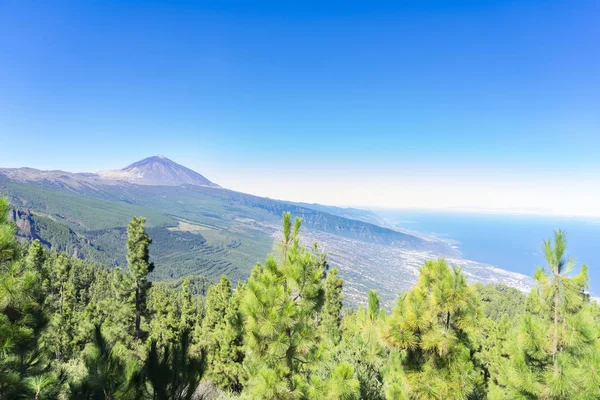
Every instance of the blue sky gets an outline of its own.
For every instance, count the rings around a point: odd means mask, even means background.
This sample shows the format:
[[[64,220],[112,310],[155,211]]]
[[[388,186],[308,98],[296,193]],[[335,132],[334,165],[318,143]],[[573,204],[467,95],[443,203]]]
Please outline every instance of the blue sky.
[[[225,187],[272,197],[329,204],[393,207],[475,207],[570,214],[600,215],[600,35],[599,1],[499,1],[325,2],[165,2],[30,2],[21,0],[0,2],[0,166],[85,171],[119,168],[144,157],[160,153],[193,168]]]

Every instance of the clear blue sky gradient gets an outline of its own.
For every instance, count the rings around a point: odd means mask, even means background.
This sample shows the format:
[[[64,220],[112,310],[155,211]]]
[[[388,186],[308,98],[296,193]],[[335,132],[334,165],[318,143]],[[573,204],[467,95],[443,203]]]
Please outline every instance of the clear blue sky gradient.
[[[335,179],[339,176],[376,174],[383,176],[466,173],[488,180],[551,179],[558,184],[585,186],[600,176],[600,2],[575,0],[356,2],[201,2],[107,1],[49,2],[1,1],[0,7],[0,166],[87,171],[122,167],[145,156],[161,153],[193,168],[225,186],[246,190],[259,178],[257,194],[287,197],[273,188],[287,176],[316,175],[310,179]],[[367,202],[313,195],[301,199],[347,204]]]

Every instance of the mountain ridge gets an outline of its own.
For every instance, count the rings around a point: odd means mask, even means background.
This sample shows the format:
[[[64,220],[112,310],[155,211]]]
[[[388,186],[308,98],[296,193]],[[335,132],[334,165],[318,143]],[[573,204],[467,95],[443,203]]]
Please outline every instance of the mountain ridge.
[[[122,169],[100,171],[96,173],[88,172],[69,172],[61,170],[42,170],[30,167],[12,168],[0,168],[0,174],[14,180],[23,181],[45,182],[75,188],[92,185],[109,185],[130,184],[156,186],[170,186],[191,185],[221,188],[221,186],[209,180],[202,175],[161,155],[149,157],[131,164]]]

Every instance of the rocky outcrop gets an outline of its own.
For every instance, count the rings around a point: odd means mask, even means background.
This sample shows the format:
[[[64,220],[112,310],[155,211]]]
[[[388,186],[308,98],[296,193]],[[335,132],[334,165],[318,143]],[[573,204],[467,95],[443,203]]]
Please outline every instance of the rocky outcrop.
[[[9,214],[9,218],[14,222],[18,229],[18,235],[31,240],[38,239],[37,235],[34,228],[34,221],[31,212],[28,210],[22,210],[15,208],[11,208]]]

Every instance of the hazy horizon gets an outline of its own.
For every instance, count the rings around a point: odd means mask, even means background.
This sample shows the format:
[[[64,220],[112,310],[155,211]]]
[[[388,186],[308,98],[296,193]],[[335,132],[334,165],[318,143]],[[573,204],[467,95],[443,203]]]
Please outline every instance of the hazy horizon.
[[[310,185],[310,182],[304,182],[304,186],[298,186],[299,192],[290,191],[290,185],[284,190],[273,185],[260,186],[264,183],[264,175],[260,174],[250,177],[247,182],[242,182],[238,179],[216,179],[209,175],[201,168],[190,167],[190,164],[180,163],[202,174],[212,181],[220,185],[224,188],[264,197],[287,201],[319,204],[331,206],[357,208],[368,210],[384,209],[389,210],[402,210],[462,212],[472,213],[528,215],[567,217],[581,217],[591,218],[600,217],[600,208],[595,212],[587,213],[580,210],[576,212],[555,211],[547,208],[534,206],[530,207],[515,206],[505,207],[493,207],[477,204],[461,204],[459,199],[456,204],[450,205],[430,203],[429,206],[418,203],[399,202],[394,204],[349,203],[337,200],[344,198],[337,193],[334,198],[320,197],[314,194],[319,191],[310,191],[306,193],[301,193],[305,187]],[[0,168],[14,168],[29,167],[44,170],[61,170],[72,173],[91,172],[95,173],[100,171],[123,168],[139,159],[126,161],[121,166],[111,165],[98,169],[69,169],[60,167],[60,164],[53,164],[49,167],[39,163],[32,165],[11,164],[5,165],[0,165]],[[361,191],[352,185],[347,189],[349,193],[358,193]],[[421,187],[425,192],[428,181],[424,181]],[[179,163],[177,159],[173,159],[169,154],[164,156]],[[333,181],[324,183],[330,186],[337,183]],[[287,182],[296,186],[298,181]],[[374,193],[379,194],[383,192],[379,190]],[[220,175],[217,170],[214,175]],[[317,198],[325,199],[320,202]],[[422,192],[419,196],[423,196]]]

